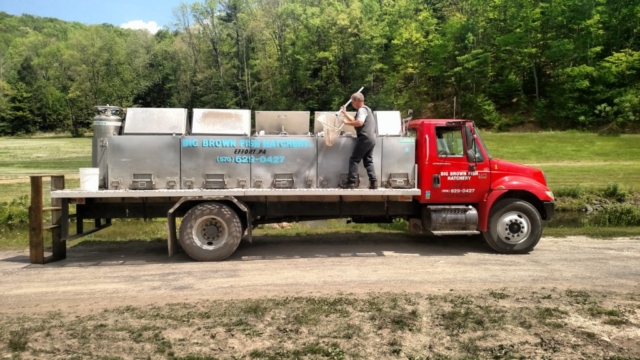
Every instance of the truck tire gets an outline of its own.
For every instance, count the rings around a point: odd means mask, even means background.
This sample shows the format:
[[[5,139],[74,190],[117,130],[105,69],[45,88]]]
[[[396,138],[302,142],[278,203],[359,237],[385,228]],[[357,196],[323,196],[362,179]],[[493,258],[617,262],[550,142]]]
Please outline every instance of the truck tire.
[[[194,259],[200,261],[220,261],[225,259],[231,255],[238,247],[242,238],[243,234],[241,221],[235,211],[231,208],[223,204],[210,202],[197,205],[188,211],[184,217],[180,227],[180,242],[185,252]]]
[[[488,221],[487,231],[483,233],[484,238],[487,244],[496,251],[505,254],[521,254],[531,252],[539,241],[542,234],[542,222],[541,217],[536,208],[529,203],[519,199],[512,198],[502,200],[493,205]]]

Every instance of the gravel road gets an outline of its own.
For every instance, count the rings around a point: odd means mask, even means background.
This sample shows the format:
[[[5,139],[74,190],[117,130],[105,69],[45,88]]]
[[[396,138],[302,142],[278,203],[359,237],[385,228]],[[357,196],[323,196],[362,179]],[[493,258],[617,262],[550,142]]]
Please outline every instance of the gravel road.
[[[374,291],[398,291],[440,293],[452,290],[477,291],[500,288],[539,288],[546,287],[633,292],[640,292],[640,238],[604,240],[581,237],[543,238],[533,253],[526,255],[501,255],[494,253],[477,237],[427,239],[403,235],[379,234],[305,236],[297,239],[292,237],[260,237],[251,244],[243,244],[229,260],[216,263],[200,263],[192,261],[183,252],[168,259],[164,242],[103,243],[70,247],[67,260],[43,265],[30,265],[27,252],[0,252],[0,302],[5,313],[63,310],[85,311],[121,305],[139,305],[214,299],[230,299],[269,296],[328,295],[343,293],[359,294]]]

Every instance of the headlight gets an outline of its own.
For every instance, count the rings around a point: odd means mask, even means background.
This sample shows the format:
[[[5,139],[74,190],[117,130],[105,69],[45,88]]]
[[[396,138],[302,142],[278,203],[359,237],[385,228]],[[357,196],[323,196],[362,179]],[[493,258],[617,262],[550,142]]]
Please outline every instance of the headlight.
[[[546,191],[546,195],[550,197],[551,199],[555,200],[554,196],[552,191]]]

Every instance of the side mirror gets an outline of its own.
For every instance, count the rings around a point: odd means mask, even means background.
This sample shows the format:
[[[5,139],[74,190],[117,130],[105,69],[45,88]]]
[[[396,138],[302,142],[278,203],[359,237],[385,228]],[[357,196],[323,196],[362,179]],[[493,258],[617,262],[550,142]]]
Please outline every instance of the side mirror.
[[[478,149],[470,149],[468,150],[467,151],[467,158],[469,162],[478,163],[482,163],[484,160],[482,155],[479,151],[478,153]]]
[[[467,125],[465,128],[466,146],[468,151],[474,150],[475,152],[475,146],[474,148],[475,143],[473,134],[472,133],[471,127]]]

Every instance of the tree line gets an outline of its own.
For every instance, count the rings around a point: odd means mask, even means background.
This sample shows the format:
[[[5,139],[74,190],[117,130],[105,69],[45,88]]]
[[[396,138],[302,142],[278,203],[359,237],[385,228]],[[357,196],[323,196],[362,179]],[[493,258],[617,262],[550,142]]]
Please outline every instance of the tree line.
[[[368,104],[375,109],[412,109],[422,117],[455,117],[473,119],[482,127],[504,129],[526,123],[546,129],[607,129],[618,131],[637,128],[640,111],[640,0],[207,0],[179,6],[173,13],[174,23],[153,35],[146,31],[122,29],[108,24],[90,25],[28,15],[12,16],[0,11],[0,135],[28,134],[38,131],[68,131],[80,135],[91,126],[92,106],[106,104],[133,107],[242,108],[257,110],[334,110],[353,92],[364,85]]]

